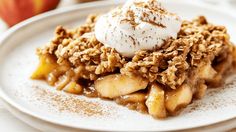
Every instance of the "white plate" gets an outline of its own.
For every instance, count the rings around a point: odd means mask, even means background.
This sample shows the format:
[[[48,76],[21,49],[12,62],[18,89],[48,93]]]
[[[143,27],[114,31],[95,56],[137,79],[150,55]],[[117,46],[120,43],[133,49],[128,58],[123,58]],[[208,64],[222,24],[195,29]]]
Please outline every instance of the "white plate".
[[[109,131],[126,131],[131,130],[144,131],[163,131],[188,129],[210,125],[231,119],[231,124],[227,123],[221,129],[231,128],[235,126],[236,108],[236,90],[235,86],[236,82],[231,83],[222,89],[210,90],[204,99],[196,101],[185,110],[179,116],[169,118],[165,120],[158,120],[154,119],[150,116],[129,110],[110,101],[105,101],[98,99],[92,99],[81,96],[76,96],[59,92],[41,81],[35,81],[28,79],[38,64],[38,58],[35,54],[35,49],[47,43],[53,36],[54,28],[58,25],[64,25],[68,28],[74,27],[83,23],[87,15],[91,13],[96,13],[109,10],[115,5],[114,1],[107,1],[75,6],[65,9],[52,12],[35,17],[14,27],[1,38],[0,43],[0,94],[5,103],[7,108],[17,117],[31,125],[45,131],[60,130],[77,130],[79,129]],[[170,2],[165,0],[164,4],[171,10],[178,13],[185,19],[190,19],[199,15],[204,15],[208,18],[210,22],[227,26],[229,32],[232,38],[231,40],[235,42],[236,36],[235,32],[236,22],[236,18],[228,13],[214,8],[196,5],[189,3],[185,3],[178,1],[172,1]]]

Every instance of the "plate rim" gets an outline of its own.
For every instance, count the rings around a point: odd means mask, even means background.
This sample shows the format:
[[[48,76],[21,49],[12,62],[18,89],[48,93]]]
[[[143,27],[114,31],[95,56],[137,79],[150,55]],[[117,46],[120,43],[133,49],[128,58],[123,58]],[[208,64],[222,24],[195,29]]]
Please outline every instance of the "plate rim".
[[[106,1],[100,1],[81,4],[76,5],[58,9],[41,14],[33,17],[14,26],[4,33],[2,37],[0,39],[0,48],[3,46],[5,41],[15,32],[31,24],[34,24],[49,17],[65,13],[73,12],[74,11],[81,10],[98,6],[103,6],[104,4],[112,6],[115,6],[114,1],[109,1],[104,0]],[[3,89],[1,85],[0,86],[0,99],[1,99],[6,103],[15,109],[24,114],[34,118],[52,124],[75,129],[89,130],[104,131],[112,131],[112,129],[100,128],[93,128],[85,127],[77,125],[77,126],[74,125],[64,124],[60,122],[56,122],[52,120],[49,118],[42,117],[33,112],[28,109],[17,103],[6,94],[2,89]],[[213,11],[220,12],[224,13],[229,16],[236,19],[236,15],[233,14],[233,13],[226,9],[227,10],[218,10],[217,6],[208,5],[186,1],[175,1],[167,0],[167,2],[179,3],[183,4],[187,4],[198,7],[207,8]],[[208,126],[213,125],[219,123],[223,123],[223,122],[236,119],[236,116],[232,117],[226,118],[224,120],[218,121],[212,123],[208,123],[203,125],[199,125],[195,127],[185,127],[177,129],[169,129],[163,131],[172,131],[183,130],[194,129]],[[115,3],[117,4],[122,3],[126,0],[120,0]],[[127,130],[121,129],[118,131],[125,131]],[[137,131],[137,129],[130,129],[133,131]],[[156,130],[151,130],[154,131]]]

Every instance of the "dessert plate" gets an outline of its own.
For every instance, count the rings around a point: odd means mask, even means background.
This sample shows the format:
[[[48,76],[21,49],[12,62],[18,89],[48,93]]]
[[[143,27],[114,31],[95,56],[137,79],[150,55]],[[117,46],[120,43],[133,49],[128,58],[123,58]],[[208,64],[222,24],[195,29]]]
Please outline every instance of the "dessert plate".
[[[68,28],[72,28],[83,23],[88,14],[95,13],[105,12],[123,2],[121,1],[102,1],[98,2],[80,5],[51,12],[37,16],[18,25],[9,30],[0,40],[0,95],[9,111],[17,117],[32,126],[44,131],[71,131],[86,130],[109,131],[161,131],[198,129],[213,130],[225,130],[235,127],[236,121],[236,77],[232,77],[227,80],[227,84],[221,88],[209,90],[204,99],[195,101],[177,117],[173,117],[163,120],[154,119],[150,116],[133,111],[109,101],[105,100],[88,98],[81,96],[72,95],[57,91],[43,82],[30,79],[30,75],[35,69],[38,63],[38,59],[34,52],[36,48],[43,45],[53,37],[54,28],[58,25],[63,25]],[[205,15],[212,23],[226,26],[233,42],[236,43],[236,36],[235,32],[236,22],[236,17],[225,11],[219,10],[215,8],[207,6],[202,6],[188,2],[166,0],[162,3],[170,10],[177,13],[185,19],[191,19],[199,15]],[[210,127],[205,127],[210,125]]]

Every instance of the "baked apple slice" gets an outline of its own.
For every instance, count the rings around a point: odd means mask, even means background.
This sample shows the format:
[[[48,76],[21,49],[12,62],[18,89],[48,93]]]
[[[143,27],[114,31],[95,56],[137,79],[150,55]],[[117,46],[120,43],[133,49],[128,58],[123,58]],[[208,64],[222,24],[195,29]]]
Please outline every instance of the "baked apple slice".
[[[148,110],[149,114],[156,118],[165,118],[167,115],[165,105],[165,94],[164,90],[160,86],[156,84],[152,84],[149,92],[148,97],[146,101],[146,105],[148,108]]]
[[[95,88],[101,97],[110,98],[115,98],[120,96],[129,94],[146,88],[148,84],[148,81],[138,76],[131,76],[120,74],[111,74],[113,75],[108,75],[104,77],[102,77],[95,81]]]
[[[47,54],[43,55],[40,55],[40,60],[39,64],[37,68],[34,72],[31,77],[33,79],[46,79],[50,72],[51,72],[58,67],[58,64],[56,63],[56,59],[55,59],[51,56]]]
[[[181,85],[178,89],[170,91],[166,92],[166,96],[165,105],[167,110],[172,114],[176,114],[180,109],[185,107],[189,104],[191,103],[193,94],[192,90],[190,86],[186,84]]]

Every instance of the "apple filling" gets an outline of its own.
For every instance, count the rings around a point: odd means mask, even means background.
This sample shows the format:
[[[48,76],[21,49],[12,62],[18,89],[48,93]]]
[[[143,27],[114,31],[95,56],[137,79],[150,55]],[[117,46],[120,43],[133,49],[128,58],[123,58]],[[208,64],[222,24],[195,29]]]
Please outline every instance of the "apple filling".
[[[109,99],[127,107],[141,112],[149,114],[156,118],[164,118],[170,115],[176,115],[185,107],[191,103],[195,99],[199,99],[203,98],[208,87],[216,87],[223,84],[225,76],[229,74],[234,69],[235,61],[235,48],[230,41],[225,27],[212,25],[202,16],[190,21],[184,21],[178,34],[177,39],[170,39],[165,42],[164,46],[153,51],[138,51],[133,58],[127,58],[119,54],[115,49],[105,46],[96,39],[93,32],[97,16],[90,16],[85,24],[74,29],[70,30],[64,28],[60,26],[56,30],[54,39],[45,46],[36,50],[41,62],[38,67],[31,77],[34,79],[39,79],[46,80],[49,85],[55,86],[57,90],[61,90],[69,93],[88,96],[89,97],[97,97]]]

